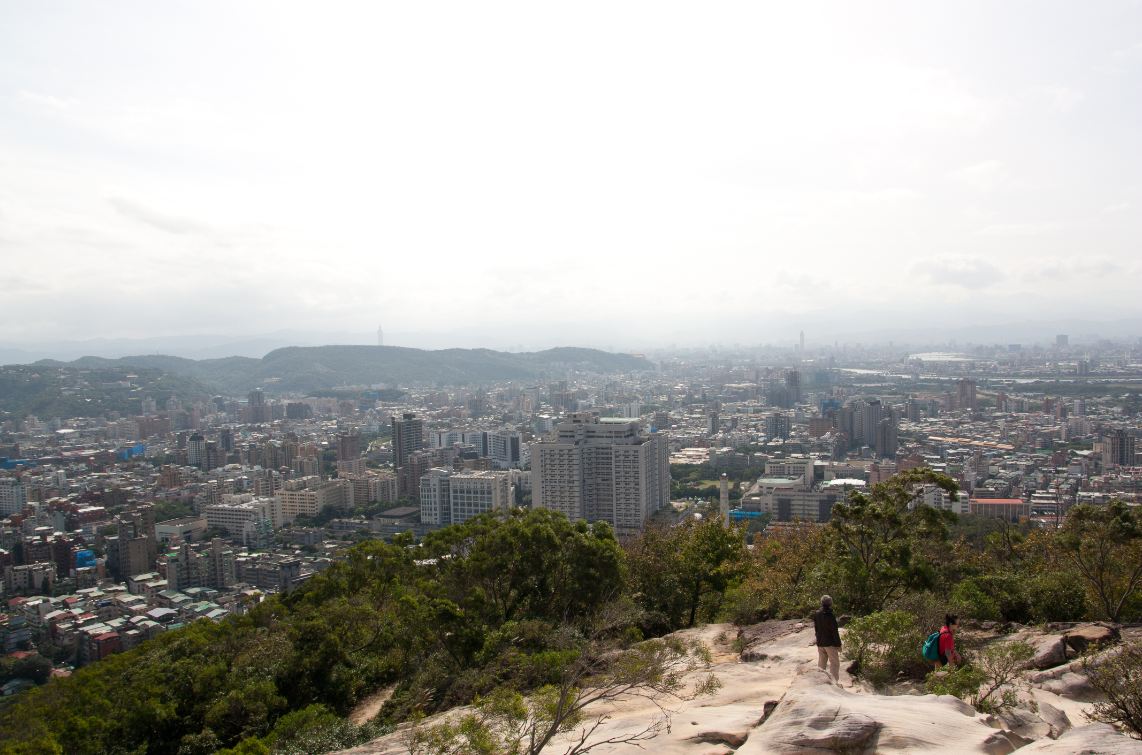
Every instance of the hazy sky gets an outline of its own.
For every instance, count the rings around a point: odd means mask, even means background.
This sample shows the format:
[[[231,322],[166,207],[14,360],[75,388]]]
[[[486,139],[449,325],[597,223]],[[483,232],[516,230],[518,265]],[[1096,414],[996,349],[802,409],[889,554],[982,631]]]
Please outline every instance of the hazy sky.
[[[812,336],[867,324],[982,323],[1077,316],[1101,320],[1142,314],[1142,2],[768,3],[440,3],[58,2],[0,0],[0,309],[6,341],[209,333],[250,334],[282,329],[369,332],[380,322],[400,345],[417,345],[417,333],[460,345],[641,344],[779,340],[810,324]]]

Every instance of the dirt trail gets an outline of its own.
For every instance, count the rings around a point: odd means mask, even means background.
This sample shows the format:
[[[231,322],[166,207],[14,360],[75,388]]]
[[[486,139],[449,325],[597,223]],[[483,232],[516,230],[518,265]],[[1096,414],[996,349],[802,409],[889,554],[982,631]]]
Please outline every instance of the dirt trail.
[[[381,689],[365,697],[350,713],[348,718],[355,725],[363,725],[373,718],[380,710],[384,703],[390,699],[395,689],[395,684]]]

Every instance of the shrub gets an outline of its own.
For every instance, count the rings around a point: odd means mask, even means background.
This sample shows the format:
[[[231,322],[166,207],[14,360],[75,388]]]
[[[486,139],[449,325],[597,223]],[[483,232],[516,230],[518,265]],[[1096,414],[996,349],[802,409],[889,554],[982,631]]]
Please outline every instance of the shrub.
[[[991,645],[979,652],[968,656],[965,663],[955,668],[930,672],[926,679],[927,690],[935,694],[950,694],[965,700],[982,713],[999,713],[1014,708],[1018,703],[1018,687],[1021,682],[1021,671],[1024,665],[1034,654],[1033,648],[1025,642],[1004,642]]]
[[[894,681],[902,674],[920,679],[927,665],[921,653],[925,635],[914,615],[903,611],[880,611],[849,622],[843,644],[845,656],[855,662],[854,673],[878,686]]]
[[[1027,623],[1032,617],[1031,606],[1024,584],[1015,576],[999,574],[988,574],[967,578],[961,581],[952,592],[953,602],[960,613],[981,620],[1000,620]]]
[[[1089,660],[1083,665],[1092,686],[1107,696],[1105,701],[1096,703],[1088,716],[1091,720],[1109,723],[1125,728],[1133,737],[1142,739],[1142,644],[1134,643],[1123,647],[1117,653],[1113,651],[1097,663]]]
[[[1065,571],[1044,572],[1029,581],[1027,589],[1032,615],[1035,621],[1041,622],[1058,621],[1078,621],[1087,616],[1089,611],[1085,585],[1077,575]]]

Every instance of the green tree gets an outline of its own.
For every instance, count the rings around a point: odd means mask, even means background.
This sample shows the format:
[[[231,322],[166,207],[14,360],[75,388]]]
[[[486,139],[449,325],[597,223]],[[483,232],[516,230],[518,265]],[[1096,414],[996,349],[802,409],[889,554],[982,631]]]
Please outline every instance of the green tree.
[[[955,518],[953,514],[917,503],[919,486],[931,484],[943,488],[955,501],[959,488],[951,478],[928,469],[914,469],[896,475],[874,486],[868,493],[852,491],[847,502],[835,504],[830,522],[830,538],[840,585],[841,603],[861,614],[878,610],[909,589],[922,589],[935,582],[937,553],[948,538],[947,524]]]
[[[1093,596],[1096,609],[1107,619],[1118,622],[1131,598],[1142,585],[1142,527],[1139,514],[1117,499],[1104,506],[1078,505],[1068,511],[1066,522],[1057,540],[1061,553],[1074,567],[1086,582]]]
[[[672,528],[649,527],[627,544],[627,550],[632,588],[645,609],[664,618],[669,629],[694,625],[704,604],[708,607],[707,614],[712,615],[719,607],[727,589],[744,573],[746,552],[741,528],[733,526],[726,528],[717,516],[708,516],[701,519],[688,519]]]

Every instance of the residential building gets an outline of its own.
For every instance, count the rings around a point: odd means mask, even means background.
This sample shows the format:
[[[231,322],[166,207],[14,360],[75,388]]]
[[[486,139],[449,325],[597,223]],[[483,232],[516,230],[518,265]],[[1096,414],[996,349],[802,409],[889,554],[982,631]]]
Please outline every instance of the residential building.
[[[642,433],[638,422],[617,418],[599,419],[595,413],[575,412],[557,425],[552,436],[546,440],[534,442],[531,447],[533,507],[560,511],[572,519],[609,521],[621,536],[640,531],[651,515],[669,505],[670,479],[666,438],[660,435]]]

